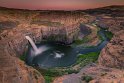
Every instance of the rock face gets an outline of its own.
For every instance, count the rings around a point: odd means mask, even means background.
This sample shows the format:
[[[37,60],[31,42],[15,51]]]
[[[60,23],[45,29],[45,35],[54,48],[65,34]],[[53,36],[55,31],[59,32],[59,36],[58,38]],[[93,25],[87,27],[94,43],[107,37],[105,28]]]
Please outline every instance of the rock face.
[[[0,23],[0,29],[12,28],[17,27],[18,23],[18,22],[5,21],[1,22]]]
[[[124,39],[123,41],[124,37],[124,33],[123,35],[124,32],[121,32],[123,33],[119,33],[122,35],[115,37],[113,37],[113,38],[110,42],[102,51],[99,58],[99,64],[106,66],[112,67],[123,68],[124,68]]]
[[[116,83],[123,83],[124,79],[123,73],[124,75],[124,70],[118,70],[120,69],[111,68],[102,66],[94,65],[96,64],[91,64],[89,65],[88,65],[82,69],[79,73],[75,74],[65,75],[61,77],[56,78],[53,83],[113,83],[111,82]],[[88,78],[90,77],[91,79]]]
[[[79,24],[75,24],[77,25],[66,26],[52,27],[45,27],[45,26],[41,28],[42,32],[42,35],[43,39],[46,39],[50,41],[55,41],[62,42],[67,44],[71,43],[78,38],[79,30]]]

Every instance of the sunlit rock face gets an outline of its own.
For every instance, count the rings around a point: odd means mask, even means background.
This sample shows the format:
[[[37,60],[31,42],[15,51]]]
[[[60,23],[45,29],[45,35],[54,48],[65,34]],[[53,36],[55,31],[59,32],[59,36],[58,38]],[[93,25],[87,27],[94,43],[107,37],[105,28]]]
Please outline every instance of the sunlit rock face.
[[[123,57],[124,53],[124,33],[123,35],[124,32],[121,28],[120,31],[118,31],[114,33],[115,35],[112,39],[108,44],[102,51],[99,58],[99,64],[106,66],[120,68],[124,68],[124,55]],[[113,29],[115,28],[111,29],[113,28],[110,29],[114,31]]]
[[[78,38],[79,30],[79,24],[75,25],[67,26],[51,27],[47,26],[49,27],[45,26],[44,25],[41,29],[42,31],[42,35],[43,39],[45,39],[51,41],[55,41],[62,42],[67,44],[71,43]]]
[[[36,25],[42,27],[41,30],[43,39],[50,40],[48,41],[53,41],[62,42],[66,44],[70,44],[71,43],[78,38],[79,30],[80,30],[79,26],[80,28],[80,23],[86,23],[94,21],[95,17],[90,16],[85,14],[86,13],[80,12],[75,12],[77,11],[72,12],[66,11],[62,12],[64,11],[41,11],[39,14],[34,17],[32,17],[32,19],[30,23],[32,25]]]
[[[112,32],[114,35],[112,39],[111,40],[107,45],[102,51],[98,60],[99,62],[99,64],[110,67],[123,68],[124,68],[124,55],[123,57],[124,53],[124,36],[123,32],[124,34],[124,29],[122,28],[124,28],[123,24],[124,20],[124,17],[117,17],[113,18],[111,17],[107,18],[104,16],[103,18],[101,15],[101,19],[100,23],[101,23],[108,27],[108,30]]]

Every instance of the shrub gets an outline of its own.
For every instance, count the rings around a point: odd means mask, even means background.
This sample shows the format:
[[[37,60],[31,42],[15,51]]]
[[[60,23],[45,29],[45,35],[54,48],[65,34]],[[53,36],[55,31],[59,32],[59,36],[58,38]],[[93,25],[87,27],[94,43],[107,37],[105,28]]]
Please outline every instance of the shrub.
[[[74,44],[78,45],[89,42],[90,40],[91,39],[87,36],[86,35],[83,39],[79,39],[74,41]]]
[[[79,63],[84,60],[89,60],[87,61],[95,62],[98,58],[100,52],[89,52],[91,53],[84,54],[80,54],[77,59],[77,63]]]
[[[90,76],[84,76],[83,75],[82,80],[85,80],[87,83],[91,81],[92,80],[94,79]]]
[[[105,35],[107,38],[107,39],[111,40],[112,36],[113,38],[113,33],[109,31],[105,31]]]
[[[53,80],[54,79],[50,76],[44,76],[45,80],[45,83],[51,83]]]
[[[24,54],[20,56],[20,59],[24,61],[25,61],[26,57],[26,56],[25,52]]]

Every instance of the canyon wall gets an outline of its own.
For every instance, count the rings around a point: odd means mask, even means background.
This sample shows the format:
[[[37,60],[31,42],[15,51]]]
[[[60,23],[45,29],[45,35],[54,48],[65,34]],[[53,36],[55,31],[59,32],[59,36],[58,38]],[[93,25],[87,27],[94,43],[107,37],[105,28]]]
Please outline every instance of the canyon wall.
[[[111,18],[101,18],[101,23],[108,27],[108,30],[112,32],[114,35],[112,39],[111,40],[107,45],[102,51],[100,54],[100,56],[98,60],[100,65],[111,67],[124,69],[122,68],[124,68],[124,25],[123,27],[124,21],[124,17],[118,18],[120,17],[117,17],[113,19]]]
[[[42,38],[50,41],[62,42],[66,44],[70,44],[71,43],[78,38],[79,30],[79,24],[74,24],[76,25],[65,26],[53,27],[45,26],[41,28],[42,32]]]

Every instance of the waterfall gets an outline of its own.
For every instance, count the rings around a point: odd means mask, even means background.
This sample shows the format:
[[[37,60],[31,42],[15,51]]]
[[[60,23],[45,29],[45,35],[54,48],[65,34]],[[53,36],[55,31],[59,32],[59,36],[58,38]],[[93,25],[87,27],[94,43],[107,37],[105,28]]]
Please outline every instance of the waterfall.
[[[34,50],[35,51],[39,50],[38,49],[33,41],[29,36],[25,36],[26,38],[30,43]]]
[[[34,50],[35,55],[37,55],[44,52],[45,51],[49,49],[49,48],[45,46],[42,46],[39,48],[38,49],[34,42],[29,36],[25,36],[28,41],[29,41],[31,45]]]
[[[25,36],[26,38],[30,43],[32,47],[33,48],[36,55],[40,53],[40,51],[37,47],[34,42],[29,36]]]

